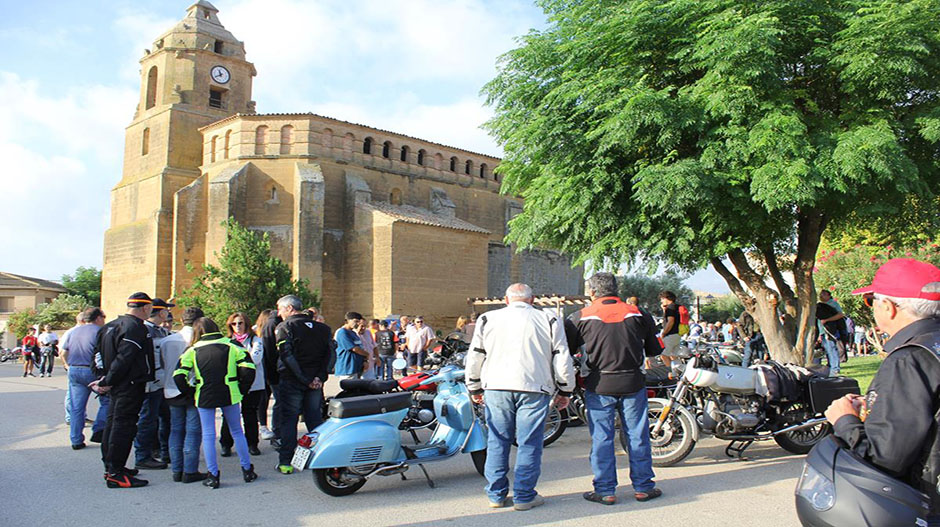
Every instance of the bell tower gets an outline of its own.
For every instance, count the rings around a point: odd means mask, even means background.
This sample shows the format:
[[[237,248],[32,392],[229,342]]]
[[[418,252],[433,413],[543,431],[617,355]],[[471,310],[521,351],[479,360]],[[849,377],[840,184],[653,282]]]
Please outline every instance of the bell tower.
[[[121,179],[111,191],[111,225],[105,234],[102,285],[102,306],[111,317],[123,313],[126,296],[136,290],[165,298],[171,294],[173,195],[200,176],[203,140],[199,128],[232,115],[255,113],[254,103],[251,99],[252,80],[256,73],[254,66],[245,59],[244,45],[222,26],[217,16],[218,10],[206,0],[199,0],[188,8],[183,19],[155,40],[140,60],[141,87],[139,101],[132,121],[126,129],[123,171]]]

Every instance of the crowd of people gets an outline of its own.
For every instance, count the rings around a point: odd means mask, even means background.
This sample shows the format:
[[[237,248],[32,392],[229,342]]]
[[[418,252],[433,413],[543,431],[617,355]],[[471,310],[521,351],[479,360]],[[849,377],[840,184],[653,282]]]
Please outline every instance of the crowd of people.
[[[304,308],[297,297],[289,295],[278,300],[277,308],[264,310],[253,320],[240,311],[229,315],[221,327],[196,306],[182,309],[181,329],[173,331],[173,303],[136,292],[127,299],[127,312],[108,324],[101,308],[87,308],[77,315],[76,324],[59,338],[49,326],[30,328],[22,341],[24,362],[23,376],[34,376],[35,363],[40,363],[40,377],[52,376],[55,357],[60,357],[69,381],[64,403],[72,450],[86,448],[85,424],[91,422],[89,442],[101,444],[107,486],[113,489],[146,486],[139,471],[170,469],[172,481],[187,483],[202,481],[211,489],[221,486],[217,456],[238,456],[246,483],[258,478],[250,457],[261,455],[260,442],[266,440],[278,451],[277,471],[286,475],[294,471],[290,464],[296,442],[298,415],[310,431],[322,421],[323,383],[332,372],[337,378],[393,379],[393,363],[395,358],[407,358],[410,371],[422,371],[427,353],[437,337],[422,317],[403,316],[395,320],[364,319],[358,312],[347,312],[344,325],[333,333],[315,307]],[[100,404],[95,419],[86,419],[90,398],[96,397]],[[460,317],[457,332],[472,326],[468,318]],[[223,414],[220,434],[216,435],[216,408]],[[204,455],[207,472],[199,472],[200,454]],[[126,467],[133,447],[134,468]]]
[[[411,371],[418,371],[437,337],[422,317],[368,321],[358,312],[347,312],[344,325],[333,332],[315,308],[304,308],[296,295],[279,298],[276,309],[262,311],[252,324],[245,313],[231,313],[220,327],[196,306],[183,309],[181,330],[173,332],[169,323],[171,303],[136,292],[127,299],[127,312],[108,324],[101,308],[86,308],[60,341],[48,326],[25,336],[23,346],[39,348],[41,376],[51,375],[58,350],[70,381],[66,404],[72,449],[85,448],[84,427],[88,400],[95,393],[101,402],[90,440],[100,444],[108,488],[132,488],[146,485],[138,471],[170,468],[173,482],[200,482],[212,489],[220,487],[216,426],[217,411],[224,417],[219,442],[222,457],[237,454],[245,483],[258,479],[251,458],[260,454],[259,440],[270,439],[278,452],[277,472],[291,474],[299,417],[310,432],[322,422],[323,384],[331,373],[341,378],[391,378],[394,357],[407,356]],[[633,499],[646,502],[663,494],[654,483],[643,367],[652,356],[670,359],[683,335],[738,341],[755,351],[762,335],[749,314],[723,324],[702,325],[691,322],[668,290],[660,294],[664,320],[660,330],[650,313],[618,297],[615,276],[599,272],[588,280],[591,304],[565,319],[533,307],[533,291],[525,284],[513,284],[506,292],[506,307],[457,320],[457,337],[469,340],[465,379],[473,401],[484,405],[489,433],[485,471],[489,507],[528,510],[545,502],[535,489],[540,473],[544,423],[550,403],[564,409],[575,386],[573,355],[580,352],[591,446],[592,489],[583,498],[602,505],[614,505],[618,483],[614,451],[615,419],[618,415],[627,433]],[[880,268],[872,285],[859,289],[884,335],[887,355],[866,396],[847,396],[834,402],[825,414],[837,434],[856,454],[929,495],[932,513],[940,512],[940,411],[940,268],[915,260],[895,258]],[[836,372],[848,337],[855,334],[837,302],[823,290],[817,318],[821,344]],[[510,447],[517,446],[511,497],[508,475]],[[31,375],[35,356],[24,364],[24,376]],[[272,395],[274,402],[270,427],[266,416]],[[135,468],[126,467],[133,446]],[[199,472],[201,452],[208,472]]]

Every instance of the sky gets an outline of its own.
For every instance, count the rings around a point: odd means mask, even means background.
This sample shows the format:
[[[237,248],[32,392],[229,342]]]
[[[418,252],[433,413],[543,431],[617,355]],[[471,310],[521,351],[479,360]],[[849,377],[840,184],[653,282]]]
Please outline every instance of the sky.
[[[0,157],[5,167],[0,173],[0,192],[5,229],[0,257],[1,271],[55,280],[81,266],[102,267],[103,234],[110,221],[110,188],[120,180],[125,127],[130,123],[140,91],[139,59],[158,36],[182,19],[191,1],[0,1]],[[258,113],[311,112],[496,156],[503,154],[501,148],[479,126],[492,115],[479,93],[482,86],[495,76],[497,57],[516,46],[514,38],[547,24],[543,13],[531,1],[511,0],[211,0],[223,25],[245,44],[247,58],[257,69],[252,90]],[[727,292],[726,283],[712,270],[702,270],[687,281],[694,290]]]

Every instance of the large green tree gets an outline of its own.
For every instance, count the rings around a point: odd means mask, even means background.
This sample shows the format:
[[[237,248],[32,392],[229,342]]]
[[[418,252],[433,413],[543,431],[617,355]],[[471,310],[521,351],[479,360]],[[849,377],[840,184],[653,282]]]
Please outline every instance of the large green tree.
[[[275,307],[277,299],[290,293],[300,297],[305,307],[319,306],[318,293],[310,290],[307,280],[293,280],[288,264],[270,254],[271,245],[268,233],[259,234],[242,226],[233,219],[225,221],[227,240],[218,256],[218,265],[205,265],[202,274],[196,278],[193,285],[178,295],[177,303],[183,307],[200,306],[207,315],[221,325],[230,314],[241,311],[253,320],[262,310]]]
[[[519,47],[501,57],[498,75],[483,89],[496,115],[486,126],[506,150],[500,166],[504,191],[525,197],[525,209],[512,222],[509,238],[522,246],[546,245],[594,262],[666,261],[690,270],[712,264],[759,322],[775,358],[798,363],[811,352],[816,298],[813,270],[821,237],[832,221],[860,211],[863,217],[894,217],[911,194],[928,200],[938,192],[940,53],[940,1],[787,0],[747,1],[721,0],[540,0],[549,20],[547,28],[519,38]],[[781,323],[775,313],[778,302],[785,314]]]
[[[93,267],[87,267],[79,266],[72,275],[67,274],[62,276],[62,283],[69,294],[83,296],[91,306],[100,306],[101,290],[101,270]]]

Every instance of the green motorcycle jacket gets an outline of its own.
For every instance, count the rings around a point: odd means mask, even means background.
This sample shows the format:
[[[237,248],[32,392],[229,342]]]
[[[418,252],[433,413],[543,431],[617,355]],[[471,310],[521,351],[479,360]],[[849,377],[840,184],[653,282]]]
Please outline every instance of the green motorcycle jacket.
[[[243,397],[243,393],[247,393],[255,377],[255,366],[248,352],[218,333],[208,333],[181,355],[174,373],[174,382],[183,394],[193,393],[193,388],[187,381],[191,372],[195,380],[195,406],[202,408],[218,408],[240,403]]]

